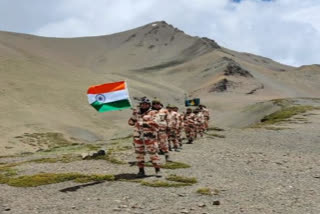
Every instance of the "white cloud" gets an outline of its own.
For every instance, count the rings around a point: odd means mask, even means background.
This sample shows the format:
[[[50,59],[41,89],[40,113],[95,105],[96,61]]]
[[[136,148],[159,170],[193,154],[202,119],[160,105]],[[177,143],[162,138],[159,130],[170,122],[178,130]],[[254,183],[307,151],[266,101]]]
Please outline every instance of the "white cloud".
[[[258,0],[243,0],[239,3],[234,3],[230,0],[146,0],[60,0],[56,0],[56,4],[51,6],[52,10],[46,9],[47,15],[43,16],[43,13],[39,13],[42,17],[51,17],[40,22],[37,28],[33,26],[28,33],[46,36],[67,37],[89,36],[116,33],[146,24],[155,21],[164,20],[189,34],[196,36],[204,36],[214,39],[221,45],[234,50],[249,52],[268,57],[280,62],[296,65],[320,63],[320,12],[320,2],[316,0],[274,0],[269,2]],[[27,25],[30,21],[27,16],[25,23]],[[18,0],[6,1],[13,2]],[[39,2],[39,0],[30,0]]]

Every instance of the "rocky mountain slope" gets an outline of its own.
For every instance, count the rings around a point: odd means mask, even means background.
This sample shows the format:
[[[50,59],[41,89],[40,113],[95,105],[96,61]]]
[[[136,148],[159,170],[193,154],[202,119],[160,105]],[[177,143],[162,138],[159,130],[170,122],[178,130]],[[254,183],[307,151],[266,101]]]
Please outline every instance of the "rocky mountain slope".
[[[87,102],[86,91],[89,86],[114,81],[127,80],[131,97],[147,96],[160,98],[164,104],[173,103],[179,106],[183,110],[184,96],[197,97],[210,108],[213,116],[213,123],[222,126],[230,126],[241,127],[244,120],[251,119],[236,116],[248,105],[279,98],[298,97],[320,97],[320,70],[318,65],[304,66],[297,68],[281,64],[267,58],[247,53],[241,53],[223,48],[213,40],[206,38],[193,37],[165,22],[161,21],[148,24],[138,28],[110,35],[103,36],[76,38],[50,38],[6,32],[0,32],[0,131],[2,137],[0,141],[3,151],[10,152],[19,146],[20,150],[32,151],[33,147],[23,144],[18,146],[19,142],[16,137],[25,133],[46,132],[52,131],[62,133],[69,137],[91,142],[110,138],[128,133],[130,129],[125,125],[131,110],[101,114],[96,112]],[[265,109],[261,109],[263,117]]]

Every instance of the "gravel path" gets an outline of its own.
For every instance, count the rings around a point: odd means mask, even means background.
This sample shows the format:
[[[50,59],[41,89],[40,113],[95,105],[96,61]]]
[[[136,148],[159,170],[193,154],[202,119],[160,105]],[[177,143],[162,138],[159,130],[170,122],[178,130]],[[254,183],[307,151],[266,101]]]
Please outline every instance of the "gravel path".
[[[211,137],[207,135],[192,145],[184,145],[184,149],[179,153],[172,153],[172,160],[188,163],[192,168],[174,170],[164,169],[164,176],[174,174],[197,178],[198,182],[192,186],[176,188],[158,188],[142,186],[138,183],[120,181],[83,184],[68,182],[30,188],[19,188],[6,185],[0,185],[0,213],[51,213],[152,213],[194,213],[198,214],[211,213],[244,213],[249,214],[264,213],[303,214],[301,213],[320,214],[320,111],[314,111],[311,115],[306,115],[307,123],[303,122],[280,124],[274,127],[286,127],[291,129],[278,130],[256,129],[227,129],[222,132],[214,132],[225,136],[225,138]],[[77,161],[66,164],[60,163],[42,164],[30,163],[19,166],[20,174],[33,174],[41,172],[78,172],[116,174],[127,173],[136,173],[137,168],[126,165],[117,165],[101,161]],[[197,189],[205,187],[214,190],[215,194],[210,196],[196,194]],[[62,192],[58,191],[71,187],[73,191]],[[147,168],[147,174],[153,174],[153,168]],[[152,176],[146,180],[155,180]]]

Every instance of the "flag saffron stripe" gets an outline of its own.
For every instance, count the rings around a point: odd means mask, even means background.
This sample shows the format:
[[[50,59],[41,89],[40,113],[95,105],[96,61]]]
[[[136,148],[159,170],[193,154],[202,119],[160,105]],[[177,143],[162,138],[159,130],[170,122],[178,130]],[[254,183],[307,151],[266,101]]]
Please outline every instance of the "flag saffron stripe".
[[[109,83],[101,85],[92,86],[88,89],[87,94],[100,94],[108,92],[116,91],[120,90],[124,90],[126,87],[125,81],[121,81],[119,82]]]

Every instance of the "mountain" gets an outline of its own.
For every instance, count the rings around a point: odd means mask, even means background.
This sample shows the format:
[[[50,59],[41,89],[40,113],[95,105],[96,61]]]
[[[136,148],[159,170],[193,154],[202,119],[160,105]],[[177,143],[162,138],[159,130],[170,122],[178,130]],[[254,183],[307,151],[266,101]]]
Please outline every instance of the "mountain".
[[[282,64],[267,58],[247,53],[242,53],[224,48],[211,39],[191,36],[163,21],[152,23],[127,31],[104,36],[73,38],[51,38],[8,32],[0,32],[0,102],[0,150],[10,153],[16,149],[20,151],[34,151],[38,147],[21,143],[17,137],[27,133],[59,132],[71,138],[89,142],[104,140],[129,133],[131,128],[127,126],[127,120],[130,115],[130,110],[100,114],[95,111],[87,102],[86,91],[89,86],[120,80],[127,80],[131,97],[147,96],[160,98],[164,104],[172,103],[184,110],[183,103],[185,96],[199,97],[204,104],[208,106],[212,114],[212,125],[241,127],[262,118],[270,109],[261,109],[262,113],[254,121],[241,113],[243,109],[250,105],[279,98],[320,97],[320,65],[303,66],[298,68]]]

